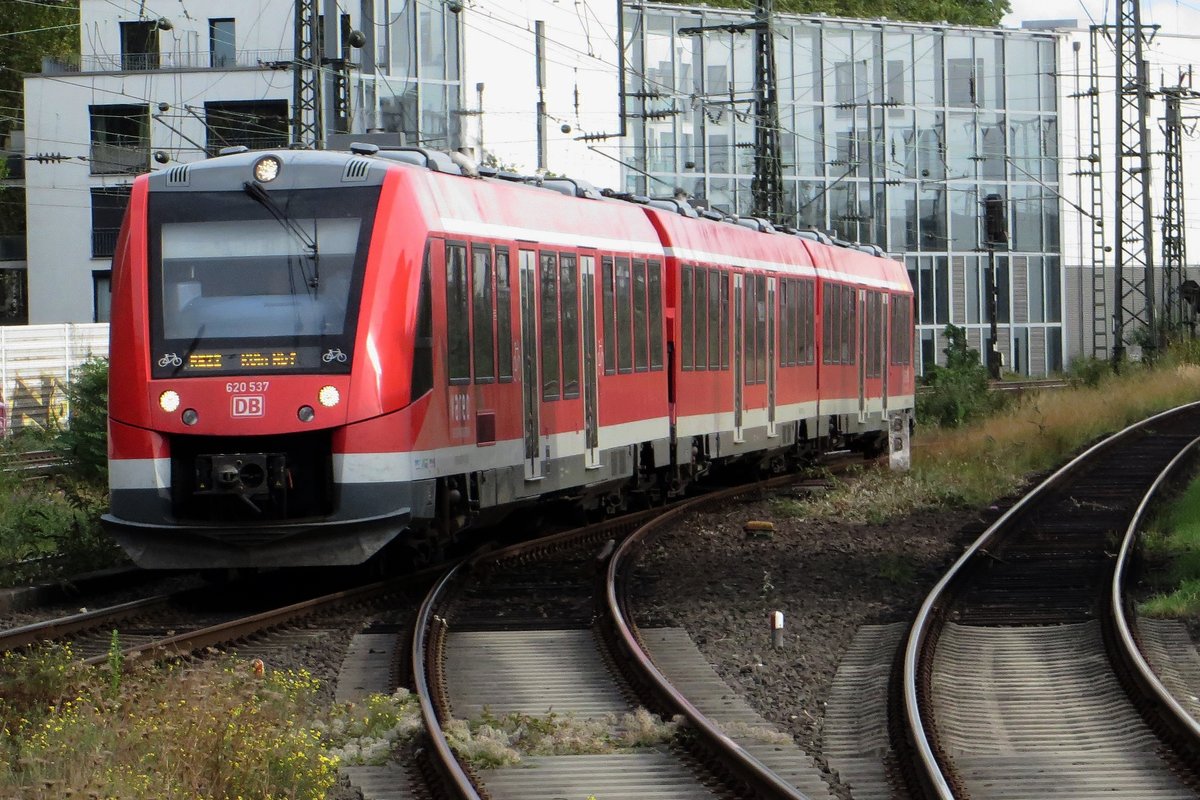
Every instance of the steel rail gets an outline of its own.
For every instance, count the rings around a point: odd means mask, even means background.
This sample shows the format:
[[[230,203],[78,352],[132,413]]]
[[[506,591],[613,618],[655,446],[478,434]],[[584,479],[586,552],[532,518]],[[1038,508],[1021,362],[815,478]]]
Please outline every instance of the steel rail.
[[[1175,407],[1135,423],[1093,445],[1060,468],[1011,507],[977,538],[942,577],[927,596],[914,621],[905,647],[902,675],[902,693],[907,733],[916,758],[921,782],[926,793],[941,800],[955,800],[955,795],[948,782],[927,735],[918,697],[918,677],[923,647],[946,598],[947,589],[965,567],[1000,532],[1035,501],[1099,452],[1112,446],[1157,420],[1200,407],[1198,402]]]
[[[454,754],[433,706],[427,672],[430,654],[427,650],[429,632],[434,624],[443,624],[434,613],[448,587],[459,578],[460,570],[469,562],[465,559],[448,571],[427,594],[417,615],[411,651],[414,687],[419,702],[426,735],[433,749],[432,763],[447,790],[452,790],[455,800],[481,800],[471,780]]]
[[[160,595],[94,610],[29,624],[0,632],[0,651],[12,650],[41,641],[50,641],[88,630],[99,628],[149,610],[162,607],[179,598],[179,595]]]
[[[780,777],[716,726],[670,683],[654,664],[642,647],[626,616],[624,604],[619,600],[617,586],[624,567],[642,545],[646,536],[694,508],[727,497],[764,488],[762,483],[698,498],[680,505],[648,522],[625,539],[615,550],[609,559],[605,575],[605,618],[617,637],[617,643],[655,693],[669,705],[674,713],[683,715],[694,729],[704,746],[718,754],[724,763],[741,780],[762,796],[792,800],[809,800],[808,796]]]
[[[1155,495],[1167,481],[1173,478],[1186,462],[1187,458],[1200,448],[1200,436],[1188,444],[1164,469],[1148,490],[1138,507],[1124,537],[1110,585],[1109,601],[1114,637],[1113,648],[1139,691],[1153,701],[1156,716],[1183,745],[1180,749],[1196,758],[1200,751],[1200,725],[1165,686],[1146,660],[1133,635],[1134,623],[1125,612],[1126,602],[1124,587],[1144,518]]]

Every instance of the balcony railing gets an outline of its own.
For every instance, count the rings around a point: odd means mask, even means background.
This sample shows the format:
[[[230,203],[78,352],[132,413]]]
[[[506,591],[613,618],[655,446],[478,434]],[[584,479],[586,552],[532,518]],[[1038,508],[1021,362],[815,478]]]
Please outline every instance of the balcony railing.
[[[94,228],[92,231],[92,258],[107,258],[113,256],[119,233],[119,228]]]
[[[26,260],[27,256],[26,243],[26,238],[24,234],[17,234],[15,235],[0,235],[0,261],[19,261]]]
[[[269,50],[243,50],[232,53],[220,53],[215,56],[207,51],[183,51],[140,54],[102,54],[74,55],[62,58],[44,58],[41,72],[46,75],[77,73],[186,69],[279,68],[290,67],[294,57],[293,51],[289,49]]]

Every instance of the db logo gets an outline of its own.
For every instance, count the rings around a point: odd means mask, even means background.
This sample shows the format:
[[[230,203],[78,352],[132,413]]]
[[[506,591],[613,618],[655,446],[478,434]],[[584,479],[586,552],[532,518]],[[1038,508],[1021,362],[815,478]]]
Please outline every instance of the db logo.
[[[259,417],[264,416],[265,404],[264,396],[260,395],[236,395],[232,397],[232,417]]]

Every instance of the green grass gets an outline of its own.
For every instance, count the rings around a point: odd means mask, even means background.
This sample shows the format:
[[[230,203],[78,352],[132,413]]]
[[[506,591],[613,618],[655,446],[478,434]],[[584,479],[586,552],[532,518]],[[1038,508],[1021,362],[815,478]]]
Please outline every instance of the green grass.
[[[1156,593],[1139,605],[1139,612],[1147,616],[1161,618],[1180,618],[1200,616],[1200,478],[1191,482],[1184,491],[1159,513],[1142,538],[1144,552],[1155,567],[1149,571]]]
[[[228,659],[176,665],[122,664],[115,639],[115,656],[106,667],[90,668],[80,665],[68,647],[53,646],[0,656],[0,796],[47,800],[69,797],[133,800],[172,798],[253,798],[264,800],[323,800],[336,780],[338,764],[384,763],[419,727],[418,703],[406,693],[370,696],[360,703],[324,707],[317,702],[318,682],[303,671],[261,669],[261,662]]]

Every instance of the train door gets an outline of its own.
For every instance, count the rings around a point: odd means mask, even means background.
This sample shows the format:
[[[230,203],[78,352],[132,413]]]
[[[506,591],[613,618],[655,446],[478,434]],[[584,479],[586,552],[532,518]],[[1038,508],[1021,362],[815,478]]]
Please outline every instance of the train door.
[[[600,467],[600,450],[598,440],[598,380],[597,335],[595,305],[595,256],[580,256],[583,309],[584,342],[583,355],[584,363],[581,377],[584,402],[585,469],[594,469]]]
[[[767,296],[766,300],[767,318],[767,386],[768,398],[767,437],[776,437],[776,380],[777,376],[776,351],[776,283],[775,277],[768,277],[767,282]]]
[[[868,327],[869,307],[865,290],[857,290],[858,298],[858,307],[861,311],[857,315],[857,339],[858,371],[859,421],[862,422],[866,420],[866,386],[867,356],[869,349],[874,346],[868,335],[869,325]]]
[[[745,364],[744,349],[744,308],[743,304],[744,282],[744,274],[734,273],[734,318],[733,322],[734,342],[733,384],[734,388],[734,443],[744,442],[743,421],[743,391]]]
[[[520,250],[521,336],[523,411],[524,466],[525,480],[540,480],[543,476],[543,464],[540,455],[540,411],[539,400],[541,383],[538,370],[537,313],[538,284],[536,254],[532,251]]]

